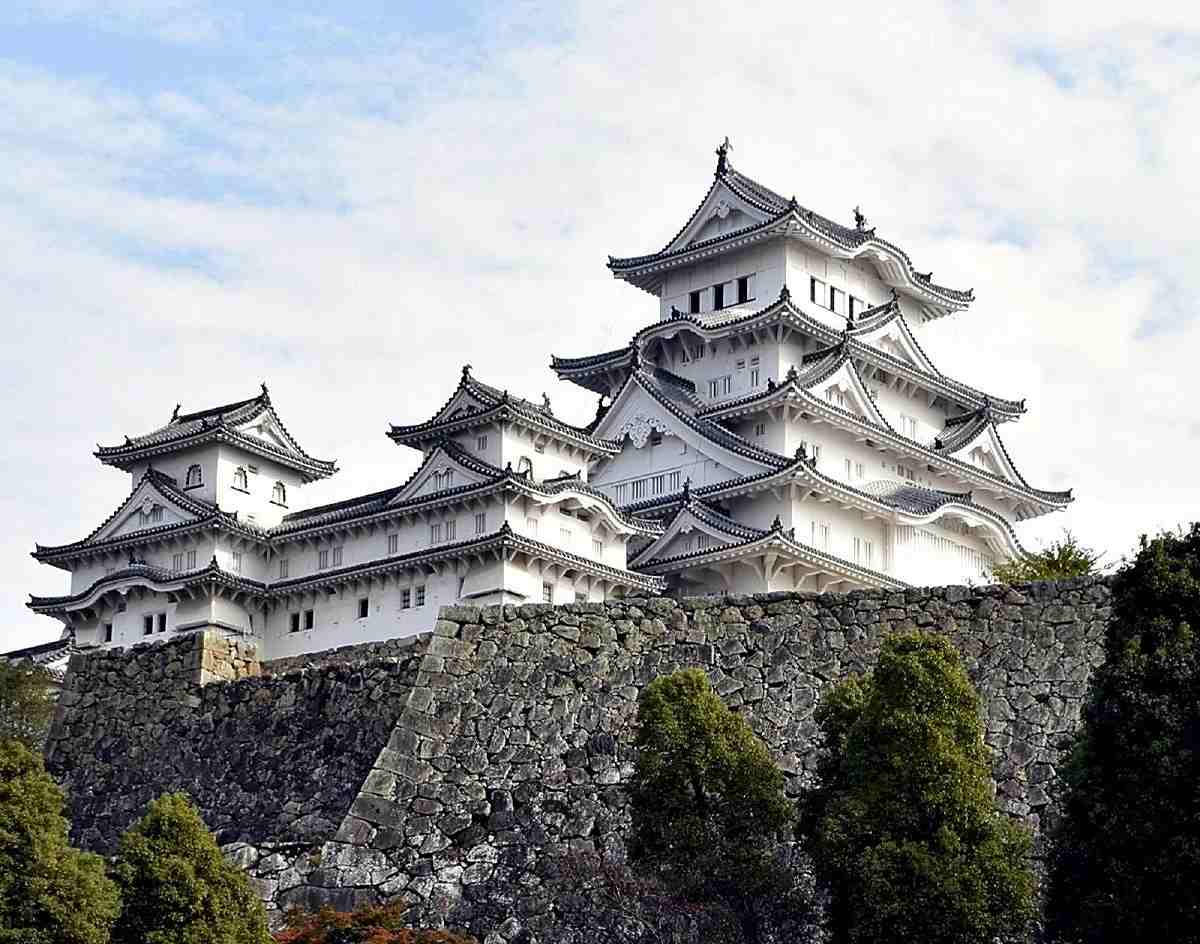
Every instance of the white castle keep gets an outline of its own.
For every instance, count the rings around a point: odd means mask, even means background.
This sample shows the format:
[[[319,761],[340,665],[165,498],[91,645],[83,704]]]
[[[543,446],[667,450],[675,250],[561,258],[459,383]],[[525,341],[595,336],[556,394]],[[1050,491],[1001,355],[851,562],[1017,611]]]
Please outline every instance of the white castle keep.
[[[938,371],[918,344],[920,326],[968,307],[974,295],[938,285],[856,213],[853,228],[837,224],[733,170],[725,143],[719,150],[714,180],[694,213],[661,252],[608,261],[614,275],[658,297],[659,317],[617,351],[551,359],[556,374],[601,396],[597,415],[586,427],[568,424],[549,409],[481,382],[464,366],[459,385],[435,416],[417,425],[391,427],[392,440],[423,452],[420,467],[404,484],[321,507],[296,508],[303,485],[336,472],[334,462],[312,458],[289,433],[268,395],[172,417],[160,428],[95,452],[102,462],[131,473],[132,493],[92,534],[71,544],[36,547],[35,558],[72,573],[69,595],[32,598],[29,607],[65,623],[64,641],[74,647],[128,645],[202,628],[247,638],[269,659],[428,631],[440,605],[598,601],[633,593],[721,594],[963,583],[984,579],[992,563],[1022,554],[1013,523],[1067,506],[1071,494],[1032,488],[1015,468],[997,429],[1025,413],[1024,402],[985,394]]]

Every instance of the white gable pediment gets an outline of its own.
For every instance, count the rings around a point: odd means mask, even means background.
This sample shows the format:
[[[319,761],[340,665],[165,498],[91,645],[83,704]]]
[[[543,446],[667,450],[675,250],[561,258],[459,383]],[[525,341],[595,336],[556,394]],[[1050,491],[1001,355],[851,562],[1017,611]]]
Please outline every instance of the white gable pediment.
[[[251,439],[257,439],[275,449],[287,452],[295,452],[294,446],[272,418],[267,413],[263,413],[259,418],[238,428],[236,432]]]
[[[439,446],[433,450],[419,469],[391,501],[393,505],[463,486],[477,484],[487,481],[487,477],[458,461],[454,455]]]
[[[890,320],[874,331],[857,336],[857,339],[917,369],[936,375],[938,371],[916,342],[902,319],[898,317]]]
[[[662,535],[646,547],[630,562],[630,566],[642,566],[654,561],[698,552],[745,541],[748,537],[727,533],[694,513],[689,506],[680,511],[668,526]]]
[[[596,479],[610,481],[623,477],[621,473],[630,468],[647,473],[678,466],[683,447],[717,464],[723,477],[731,478],[760,473],[771,466],[766,463],[747,457],[710,439],[675,415],[637,382],[629,382],[594,431],[595,437],[622,442],[622,454],[607,463]],[[655,431],[679,441],[674,456],[655,462],[652,469],[640,456],[636,458],[629,454],[647,448],[662,450],[665,446],[648,446]],[[692,455],[689,465],[696,460]]]
[[[100,541],[125,536],[141,531],[199,519],[193,511],[182,506],[163,493],[150,478],[145,478],[108,522],[92,536],[91,541]]]
[[[460,389],[451,399],[449,403],[436,415],[433,422],[444,422],[464,417],[490,409],[492,404],[486,403],[466,389]]]
[[[848,360],[843,364],[829,377],[810,388],[810,392],[819,399],[829,404],[867,418],[879,424],[885,423],[881,413],[867,392],[857,372]]]
[[[979,435],[951,455],[968,464],[1001,477],[1012,484],[1020,486],[1022,484],[1019,475],[1007,457],[993,425],[988,424]]]
[[[699,242],[764,222],[770,217],[762,211],[750,205],[727,188],[723,182],[719,182],[710,191],[706,199],[681,233],[664,251],[670,252],[685,248]]]

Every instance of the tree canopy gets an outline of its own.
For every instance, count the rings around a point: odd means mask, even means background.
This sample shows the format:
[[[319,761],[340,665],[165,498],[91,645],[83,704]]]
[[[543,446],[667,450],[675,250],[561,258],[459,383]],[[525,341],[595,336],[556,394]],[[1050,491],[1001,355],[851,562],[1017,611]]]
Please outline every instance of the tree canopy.
[[[1113,611],[1106,633],[1104,662],[1093,675],[1082,724],[1063,774],[1062,817],[1052,836],[1048,913],[1051,925],[1062,941],[1110,942],[1166,940],[1183,944],[1200,940],[1200,720],[1200,523],[1185,531],[1142,538],[1138,554],[1113,577]]]
[[[226,862],[192,802],[182,793],[166,794],[151,803],[145,815],[121,836],[113,874],[121,890],[124,905],[112,935],[113,944],[270,944],[264,907],[239,868]]]
[[[735,911],[749,940],[760,936],[765,911],[794,895],[793,878],[776,863],[777,836],[794,822],[794,809],[783,793],[783,777],[764,745],[745,722],[722,702],[701,670],[689,669],[655,679],[643,692],[638,705],[635,770],[628,788],[632,804],[631,858],[692,898],[724,900]]]
[[[1065,529],[1062,536],[1048,544],[1040,550],[1016,559],[995,564],[991,569],[991,577],[997,582],[1007,584],[1041,581],[1061,580],[1101,573],[1104,568],[1099,565],[1105,554],[1084,546],[1073,533]]]
[[[34,750],[40,750],[54,712],[54,702],[51,694],[49,674],[42,667],[28,664],[16,664],[0,661],[0,738],[14,738]]]
[[[1034,880],[1029,868],[1030,836],[993,808],[989,756],[983,742],[978,698],[951,643],[937,634],[914,632],[887,637],[874,672],[842,681],[825,696],[815,713],[822,735],[817,787],[808,798],[801,826],[811,841],[818,879],[831,894],[830,929],[836,942],[920,942],[924,944],[989,944],[999,935],[1022,932],[1033,916]]]
[[[68,842],[68,824],[62,813],[63,793],[45,771],[40,756],[15,739],[0,739],[0,942],[15,944],[105,944],[109,939],[109,930],[119,911],[118,891],[105,875],[102,858],[72,848]]]

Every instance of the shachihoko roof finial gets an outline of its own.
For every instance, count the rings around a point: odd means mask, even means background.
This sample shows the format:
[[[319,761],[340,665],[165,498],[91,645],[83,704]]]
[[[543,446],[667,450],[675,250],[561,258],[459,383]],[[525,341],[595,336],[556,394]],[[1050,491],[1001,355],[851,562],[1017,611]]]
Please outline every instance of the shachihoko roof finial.
[[[802,441],[795,451],[794,457],[799,460],[806,461],[808,457],[807,454],[807,445]]]
[[[685,481],[683,487],[682,498],[685,503],[689,502],[691,498],[691,480],[689,476]]]
[[[777,514],[774,518],[771,527],[771,531],[782,531],[782,522],[780,516]]]
[[[544,391],[542,394],[542,409],[546,414],[551,414],[552,412],[550,399]]]
[[[860,206],[856,205],[854,208],[853,213],[854,222],[856,231],[861,232],[866,230],[867,219],[863,213]]]
[[[784,283],[781,288],[778,301],[782,302],[786,302],[790,301],[790,291],[786,283]]]
[[[178,419],[181,407],[181,403],[177,403],[174,408],[171,418],[171,421],[174,421]]]
[[[469,363],[463,365],[461,373],[462,379],[465,380],[469,378],[472,367]]]
[[[715,176],[721,176],[725,174],[728,169],[728,153],[733,148],[727,135],[721,145],[716,149],[717,161]]]
[[[268,396],[268,388],[265,382],[260,382],[260,396],[264,397],[264,398]]]

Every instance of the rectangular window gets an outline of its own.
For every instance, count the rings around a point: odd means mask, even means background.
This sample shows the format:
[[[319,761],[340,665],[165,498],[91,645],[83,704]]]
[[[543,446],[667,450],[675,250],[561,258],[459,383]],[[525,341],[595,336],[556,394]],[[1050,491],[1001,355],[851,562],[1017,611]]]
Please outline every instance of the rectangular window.
[[[165,632],[167,627],[167,615],[165,612],[157,614],[157,631],[161,633]]]
[[[543,583],[542,588],[542,603],[553,603],[553,585],[550,583]]]
[[[713,311],[719,311],[725,307],[724,301],[725,297],[725,288],[724,284],[713,285]]]
[[[810,300],[815,304],[824,308],[829,308],[828,285],[823,281],[814,277],[810,279]]]
[[[401,600],[400,605],[401,609],[407,609],[411,607],[411,589],[407,588],[401,590]]]
[[[732,387],[732,375],[727,375],[721,379],[721,385],[722,393],[726,395],[731,393]]]
[[[332,549],[332,564],[334,567],[343,565],[343,546],[339,546]]]
[[[281,558],[279,562],[279,576],[281,579],[289,577],[289,558]]]
[[[240,574],[242,573],[242,552],[238,551],[231,552],[231,569],[233,573]]]
[[[369,598],[360,598],[358,601],[358,618],[363,619],[367,618],[369,614]]]
[[[715,379],[708,381],[708,395],[710,399],[714,399],[718,396],[719,386],[719,381]]]
[[[705,533],[699,533],[697,536],[697,547],[700,549],[705,549],[711,546],[714,542],[712,537]]]
[[[701,309],[701,291],[693,291],[689,293],[689,313],[694,314],[700,313]]]
[[[434,545],[440,543],[442,539],[442,524],[439,522],[430,525],[430,536],[429,541],[430,545]]]
[[[477,450],[481,452],[485,451],[487,449],[488,439],[487,435],[482,434],[477,436]]]
[[[398,553],[398,534],[391,534],[387,536],[387,553],[390,555],[394,555]]]
[[[858,537],[854,537],[853,542],[853,557],[856,563],[862,563],[862,540]]]
[[[695,346],[692,350],[692,356],[693,360],[699,360],[704,358],[705,354],[705,346],[703,344]]]
[[[736,370],[741,371],[745,369],[746,365],[746,361],[744,359],[740,359],[736,361]]]
[[[313,629],[315,625],[315,612],[312,608],[304,611],[304,629],[309,630]]]
[[[147,636],[153,633],[153,615],[146,615],[143,619],[143,635]]]
[[[329,568],[329,553],[328,549],[318,550],[318,569],[321,570]]]
[[[861,462],[856,464],[856,478],[860,480],[864,478],[864,466]]]
[[[571,542],[572,534],[570,530],[564,528],[560,530],[560,538],[564,546],[569,546]]]
[[[450,520],[445,523],[445,533],[447,541],[452,541],[456,539],[456,520]]]
[[[627,501],[627,483],[617,484],[615,491],[617,504],[621,504]]]
[[[749,386],[752,388],[756,388],[760,383],[760,368],[756,366],[750,369],[749,376]]]
[[[856,317],[864,312],[869,306],[862,300],[854,296],[850,296],[849,301],[849,310],[851,315]]]
[[[760,437],[765,435],[766,429],[766,425],[763,421],[755,425],[755,435]]]
[[[848,458],[844,460],[845,477],[848,482],[852,476],[852,461]]]
[[[630,482],[631,496],[634,501],[645,497],[646,493],[646,480],[638,480]]]
[[[104,624],[103,629],[103,642],[111,642],[113,638],[113,624],[109,622]]]
[[[868,567],[874,567],[873,546],[873,542],[869,540],[864,542],[864,564]]]
[[[192,549],[187,552],[187,569],[193,569],[196,567],[196,550]]]
[[[837,314],[844,316],[847,314],[846,300],[847,298],[846,294],[843,290],[835,288],[831,288],[830,309]]]
[[[418,585],[415,589],[415,605],[422,608],[425,604],[426,598],[426,589],[425,585]]]
[[[486,530],[486,513],[475,513],[475,534],[483,534]]]
[[[737,302],[740,304],[751,300],[751,290],[750,288],[751,276],[744,276],[737,279]]]
[[[598,558],[602,558],[604,546],[602,541],[593,539],[593,549],[594,555]]]
[[[665,476],[660,474],[652,477],[651,480],[651,494],[658,495],[663,493],[665,485]]]
[[[184,567],[184,562],[185,558],[183,552],[179,552],[172,555],[172,569],[176,571],[182,571]]]
[[[300,631],[301,625],[301,615],[298,611],[293,613],[289,614],[289,632],[296,633]]]
[[[668,487],[672,492],[678,490],[681,486],[681,471],[677,470],[670,473],[668,477]]]
[[[538,532],[538,519],[531,517],[526,517],[526,529],[530,535],[536,536]]]

